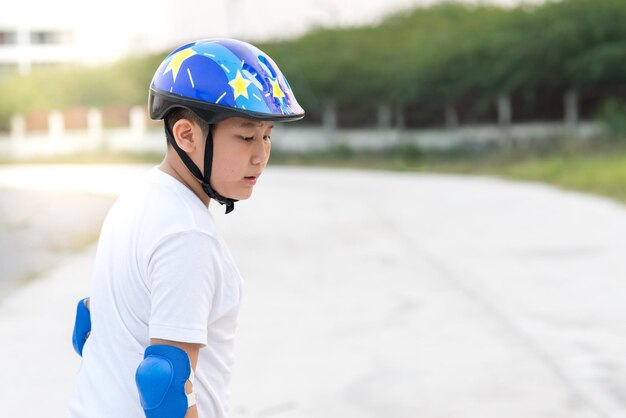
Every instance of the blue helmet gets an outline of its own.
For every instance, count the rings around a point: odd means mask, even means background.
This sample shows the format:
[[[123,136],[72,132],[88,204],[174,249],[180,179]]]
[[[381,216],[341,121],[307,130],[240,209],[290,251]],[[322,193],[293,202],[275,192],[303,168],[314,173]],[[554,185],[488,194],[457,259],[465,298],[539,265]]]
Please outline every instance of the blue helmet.
[[[149,94],[149,108],[151,118],[156,120],[165,118],[170,110],[177,108],[186,108],[211,125],[230,117],[241,117],[267,121],[295,121],[304,117],[304,111],[297,101],[289,84],[276,64],[267,54],[250,44],[232,39],[208,39],[189,43],[178,48],[168,55],[158,68],[151,82]],[[211,198],[226,206],[226,214],[234,209],[235,199],[220,195],[210,184],[213,150],[213,142],[211,129],[208,133],[204,159],[204,174],[176,143],[170,127],[165,123],[165,132],[169,142],[193,175],[201,181],[203,190]]]
[[[248,43],[232,39],[208,39],[189,43],[178,48],[168,55],[158,68],[151,82],[149,98],[150,115],[152,119],[163,119],[169,110],[176,107],[183,107],[193,111],[201,118],[209,123],[214,123],[233,116],[272,121],[292,121],[304,118],[304,111],[297,101],[288,82],[272,59],[262,51]]]

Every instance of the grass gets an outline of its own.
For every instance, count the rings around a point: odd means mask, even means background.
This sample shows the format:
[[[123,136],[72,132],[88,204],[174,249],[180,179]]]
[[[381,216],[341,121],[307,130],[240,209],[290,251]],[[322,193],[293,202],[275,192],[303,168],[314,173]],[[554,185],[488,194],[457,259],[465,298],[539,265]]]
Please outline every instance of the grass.
[[[568,189],[606,196],[626,203],[626,141],[608,140],[598,140],[591,142],[582,142],[574,140],[555,139],[523,148],[519,146],[505,149],[470,149],[444,153],[426,153],[412,146],[377,152],[358,152],[345,146],[338,146],[326,151],[303,153],[287,153],[276,151],[272,153],[271,164],[276,165],[336,167],[381,170],[491,175],[506,178],[544,182]],[[112,163],[158,163],[163,156],[152,154],[137,155],[105,153],[76,155],[57,158],[23,160],[19,163],[81,163],[85,164]],[[0,161],[0,163],[15,163],[10,161]]]
[[[550,145],[540,144],[524,149],[519,148],[494,150],[468,150],[442,154],[426,154],[414,149],[404,149],[375,153],[326,152],[303,155],[272,155],[272,163],[278,164],[360,168],[404,171],[490,175],[505,178],[543,182],[568,189],[606,196],[626,203],[626,144],[613,140],[599,140],[589,143],[554,139]]]
[[[566,188],[608,196],[626,203],[626,153],[611,154],[588,156],[555,156],[538,160],[532,160],[520,162],[494,170],[494,174],[499,174],[503,176],[519,179],[540,181],[557,185]]]

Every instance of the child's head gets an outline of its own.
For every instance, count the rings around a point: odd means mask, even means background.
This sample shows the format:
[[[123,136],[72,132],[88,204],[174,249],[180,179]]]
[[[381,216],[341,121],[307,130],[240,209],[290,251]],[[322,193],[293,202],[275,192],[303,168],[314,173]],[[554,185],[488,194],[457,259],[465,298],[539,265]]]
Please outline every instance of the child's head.
[[[229,153],[242,151],[249,152],[250,160],[261,164],[262,150],[265,156],[264,167],[269,157],[269,133],[275,121],[291,121],[301,119],[304,115],[287,81],[273,60],[262,51],[247,43],[230,39],[200,40],[181,46],[166,57],[157,70],[151,83],[149,99],[150,112],[152,119],[164,119],[167,138],[191,173],[201,181],[204,190],[209,197],[227,205],[227,213],[233,209],[235,201],[250,196],[237,187],[225,176],[237,163]],[[187,152],[176,143],[176,134],[193,133],[206,137],[202,161],[190,158]],[[247,182],[254,184],[254,170],[245,167]],[[248,143],[248,148],[233,145],[238,138],[241,144]],[[251,137],[260,140],[252,142]],[[258,142],[259,146],[250,146]]]

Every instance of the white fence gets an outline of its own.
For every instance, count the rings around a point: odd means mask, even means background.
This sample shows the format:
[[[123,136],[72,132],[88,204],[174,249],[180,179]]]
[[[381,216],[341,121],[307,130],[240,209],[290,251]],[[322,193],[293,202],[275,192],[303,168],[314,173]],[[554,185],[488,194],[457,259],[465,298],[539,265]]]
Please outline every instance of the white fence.
[[[319,151],[338,146],[346,146],[359,150],[377,150],[410,144],[429,150],[445,150],[457,147],[479,147],[491,144],[528,141],[567,136],[582,138],[592,138],[602,133],[603,129],[598,123],[531,123],[498,125],[465,126],[443,129],[404,130],[389,128],[346,129],[318,126],[300,126],[296,124],[277,124],[272,135],[273,146],[275,150],[296,152]],[[35,157],[49,157],[82,153],[115,152],[145,153],[149,152],[164,153],[166,145],[163,129],[149,127],[145,109],[141,107],[130,108],[129,127],[104,129],[100,110],[92,109],[88,112],[86,129],[65,129],[63,115],[58,112],[51,112],[48,116],[47,131],[27,132],[24,118],[20,116],[13,117],[10,134],[0,134],[0,158],[16,160]]]

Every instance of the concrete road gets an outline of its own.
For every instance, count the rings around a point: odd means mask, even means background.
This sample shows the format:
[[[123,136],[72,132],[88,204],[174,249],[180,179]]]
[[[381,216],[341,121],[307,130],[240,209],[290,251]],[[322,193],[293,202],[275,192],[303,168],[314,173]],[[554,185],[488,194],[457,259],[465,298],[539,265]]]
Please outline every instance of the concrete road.
[[[238,361],[233,379],[231,417],[272,417],[569,418],[626,417],[626,256],[626,210],[622,205],[606,200],[535,184],[508,182],[489,178],[311,169],[271,168],[263,175],[251,200],[238,204],[235,213],[225,216],[217,205],[212,209],[247,282],[237,346]],[[69,342],[74,300],[86,292],[93,253],[91,248],[71,258],[43,278],[10,294],[0,306],[0,356],[3,360],[0,416],[35,416],[62,417],[78,361]],[[100,170],[110,180],[116,180],[116,169]],[[25,176],[7,176],[0,168],[0,182]]]

